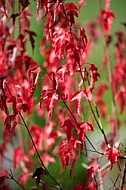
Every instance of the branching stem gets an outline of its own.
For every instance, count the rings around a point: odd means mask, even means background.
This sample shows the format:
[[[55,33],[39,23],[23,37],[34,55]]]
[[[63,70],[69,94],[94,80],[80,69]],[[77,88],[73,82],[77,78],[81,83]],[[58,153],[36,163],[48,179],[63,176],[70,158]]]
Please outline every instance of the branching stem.
[[[103,129],[101,125],[101,122],[99,123],[93,109],[91,103],[89,99],[87,99],[89,105],[94,118],[99,128],[103,135],[105,141],[108,146],[109,144],[107,138]],[[79,65],[80,72],[83,83],[84,88],[86,92],[87,92],[85,84],[85,81],[82,72],[83,74],[82,69],[80,63],[78,63]],[[99,113],[96,105],[94,104],[96,111],[97,114],[100,121]]]
[[[25,121],[20,111],[19,114],[24,124],[30,138],[32,142],[34,148],[38,157],[40,162],[44,169],[47,173],[50,178],[59,186],[60,190],[62,190],[62,188],[58,182],[56,180],[49,172],[42,161],[42,160],[36,146],[33,139],[31,134]]]
[[[79,124],[73,114],[71,110],[67,104],[64,100],[62,96],[59,91],[58,89],[57,91],[62,101],[69,112],[73,119],[78,128],[78,129],[82,131],[82,130],[79,125]],[[98,152],[87,136],[85,135],[86,138],[89,143],[94,150],[98,153]],[[48,72],[44,66],[43,68],[48,75]],[[49,75],[50,80],[52,81],[51,77]]]
[[[10,171],[9,169],[10,173],[8,172],[9,177],[6,178],[11,179],[16,183],[16,185],[17,183],[19,187],[20,186],[23,190],[27,190],[15,179],[11,170]]]

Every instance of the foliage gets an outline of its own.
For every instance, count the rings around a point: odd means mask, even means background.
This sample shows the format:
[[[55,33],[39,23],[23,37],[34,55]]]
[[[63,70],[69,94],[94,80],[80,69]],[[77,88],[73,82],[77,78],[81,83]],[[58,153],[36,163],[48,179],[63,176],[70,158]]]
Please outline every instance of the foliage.
[[[94,190],[98,189],[102,190],[106,188],[105,179],[116,170],[117,176],[112,176],[108,189],[125,189],[126,167],[125,145],[120,136],[122,132],[122,128],[125,124],[126,100],[126,39],[124,30],[118,30],[112,36],[111,29],[116,16],[110,9],[111,0],[106,0],[103,8],[101,0],[99,0],[99,4],[100,10],[96,19],[87,23],[84,28],[76,21],[82,8],[88,6],[85,0],[79,0],[77,4],[61,0],[39,0],[35,1],[23,0],[18,1],[10,0],[1,0],[0,5],[0,91],[1,127],[0,160],[1,164],[0,169],[0,189],[4,189],[9,190],[14,188],[27,189],[34,190],[45,189],[84,190],[82,189]],[[44,33],[40,43],[40,52],[43,59],[43,64],[38,64],[33,58],[35,47],[36,31],[31,30],[32,21],[30,22],[33,15],[28,6],[36,6],[36,22],[44,21],[42,31]],[[107,76],[99,72],[99,69],[96,63],[88,62],[90,54],[99,44],[100,37],[104,39],[104,54],[102,66]],[[30,56],[26,45],[30,43],[32,51]],[[114,56],[109,53],[110,46],[113,45],[114,51]],[[8,183],[9,179],[15,182],[14,186]],[[124,28],[126,28],[126,23],[121,23]],[[9,168],[5,163],[10,162]],[[9,149],[12,148],[12,156]],[[97,143],[92,142],[95,139]],[[108,96],[107,100],[104,95]]]

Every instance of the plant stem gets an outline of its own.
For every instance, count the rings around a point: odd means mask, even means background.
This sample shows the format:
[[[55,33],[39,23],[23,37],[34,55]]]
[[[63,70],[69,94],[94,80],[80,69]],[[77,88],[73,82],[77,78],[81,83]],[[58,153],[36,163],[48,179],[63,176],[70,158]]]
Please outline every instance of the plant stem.
[[[73,114],[71,110],[67,104],[64,100],[62,96],[59,91],[60,90],[57,90],[58,94],[60,97],[65,106],[69,112],[73,119],[79,130],[81,130],[83,132],[79,125],[79,124]],[[98,153],[99,153],[89,139],[85,134],[85,136],[86,138],[89,143],[94,150]],[[48,74],[48,72],[45,67],[42,66],[46,73]],[[51,77],[49,75],[50,80],[52,81]]]
[[[14,180],[16,184],[17,183],[23,190],[27,190],[14,178],[12,178],[13,182]]]
[[[6,178],[11,179],[16,182],[14,183],[17,183],[19,187],[20,186],[23,190],[27,190],[14,178],[12,171],[10,169],[10,173],[8,172],[9,177]]]
[[[36,146],[34,142],[31,134],[25,121],[20,111],[19,114],[27,130],[29,136],[32,142],[34,148],[36,152],[41,164],[47,173],[50,178],[59,186],[60,190],[62,190],[62,188],[58,182],[56,180],[49,172],[42,161],[42,160]]]
[[[108,35],[108,33],[106,36],[105,30],[103,26],[103,25],[102,23],[101,28],[103,35],[105,45],[104,46],[104,50],[105,56],[107,59],[107,70],[109,83],[110,91],[112,99],[112,105],[113,115],[116,119],[117,117],[116,103],[115,101],[113,89],[112,82],[112,74],[110,62],[109,55],[108,47],[106,39],[107,39]],[[108,11],[110,7],[111,3],[111,0],[107,0],[105,6],[105,10],[106,10]],[[117,129],[118,127],[117,121],[115,122],[114,133],[118,131]],[[99,0],[100,13],[101,11],[102,13],[102,9],[101,0]],[[119,134],[115,134],[117,138],[118,135]]]
[[[123,190],[124,185],[126,176],[126,162],[125,162],[123,175],[122,177],[121,188],[119,189]]]
[[[99,128],[103,135],[105,141],[108,146],[109,144],[104,131],[101,124],[100,117],[97,107],[94,101],[93,100],[96,111],[97,115],[98,115],[99,121],[98,121],[93,109],[91,103],[89,99],[87,99],[89,105],[94,118]],[[78,62],[81,76],[83,82],[84,90],[87,92],[85,84],[85,81],[83,76],[81,67],[80,62],[79,64]]]

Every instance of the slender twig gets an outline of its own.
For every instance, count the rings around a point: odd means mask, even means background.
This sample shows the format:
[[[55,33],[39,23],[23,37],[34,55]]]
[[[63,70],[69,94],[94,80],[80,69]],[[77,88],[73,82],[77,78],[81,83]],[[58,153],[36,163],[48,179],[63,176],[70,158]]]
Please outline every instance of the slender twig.
[[[114,182],[112,178],[110,178],[113,184],[113,189],[116,188],[117,190],[117,188],[116,184],[119,178],[120,174],[121,173],[119,173],[116,178]]]
[[[100,171],[98,171],[98,178],[100,182],[99,186],[99,190],[104,190],[103,180],[102,175]]]
[[[82,129],[81,129],[79,124],[73,114],[71,110],[68,106],[66,102],[64,100],[62,96],[58,90],[58,93],[64,104],[68,110],[75,122],[79,130],[81,130],[83,133]],[[86,134],[84,134],[87,140],[93,149],[97,152],[98,152],[94,146],[91,142],[89,138],[88,138]]]
[[[59,189],[59,187],[57,187],[45,184],[44,182],[40,181],[40,184],[44,185],[48,187],[50,187],[54,189]]]
[[[77,126],[79,130],[83,132],[81,128],[80,127],[80,126],[75,117],[73,114],[73,113],[67,104],[64,100],[60,92],[59,91],[58,89],[57,92],[65,106],[69,112],[74,121]],[[85,136],[86,138],[89,143],[93,149],[97,152],[96,148],[94,146],[86,135]],[[48,72],[45,67],[42,66],[42,67],[45,71],[48,75]],[[49,75],[50,80],[52,81],[51,77]]]
[[[33,146],[34,147],[38,157],[40,161],[40,162],[44,168],[46,170],[47,170],[42,161],[40,155],[34,142],[31,134],[25,121],[20,111],[19,114],[25,126],[25,128],[26,128],[30,138],[32,142]]]
[[[98,185],[97,181],[96,176],[94,176],[94,180],[96,185],[97,188],[98,186]]]
[[[118,159],[126,159],[126,156],[118,156]]]
[[[105,154],[96,150],[91,150],[86,148],[87,151],[97,153],[101,155],[103,155]],[[85,148],[82,149],[85,150]]]
[[[126,162],[125,162],[123,174],[122,178],[121,187],[120,189],[123,190],[124,185],[126,176]]]
[[[31,140],[36,152],[38,157],[40,161],[40,162],[48,174],[50,175],[48,171],[42,161],[40,155],[34,142],[31,134],[25,121],[20,111],[19,114],[26,128]],[[7,84],[8,91],[10,95],[11,96],[12,96],[11,92]]]
[[[100,182],[99,186],[99,190],[104,190],[103,178],[102,177],[102,172],[106,170],[110,167],[110,162],[108,162],[100,168],[98,172],[98,177]]]
[[[11,170],[10,171],[9,169],[10,173],[8,172],[9,177],[7,177],[5,178],[12,179],[16,184],[17,182],[18,186],[20,186],[23,190],[27,190],[15,179]]]
[[[105,141],[108,146],[109,144],[109,143],[106,136],[104,131],[101,125],[100,117],[99,114],[96,104],[94,104],[96,111],[97,114],[100,122],[98,122],[97,118],[93,109],[91,103],[89,99],[87,99],[89,105],[94,118],[99,128],[103,135]],[[80,63],[78,63],[80,71],[81,77],[83,82],[84,90],[87,92],[85,84],[85,81],[82,73],[83,73]]]
[[[116,115],[116,117],[118,116],[116,108],[116,104],[114,96],[112,81],[112,73],[111,69],[110,60],[108,58],[109,58],[108,47],[106,39],[107,39],[108,35],[106,35],[105,30],[103,26],[104,25],[101,25],[101,29],[103,34],[104,40],[105,45],[104,46],[105,57],[107,57],[108,61],[107,59],[107,66],[108,78],[110,86],[110,91],[112,99],[112,105],[114,118]],[[110,5],[111,1],[107,2],[106,1],[105,8],[106,10],[107,8],[107,12],[108,10],[110,7]],[[102,12],[102,9],[101,0],[99,0],[99,4],[100,12]],[[116,121],[115,127],[117,128],[117,123]],[[113,130],[116,131],[118,130]]]
[[[60,190],[62,190],[62,188],[58,182],[56,180],[49,172],[42,161],[42,160],[39,153],[34,141],[28,127],[20,111],[19,114],[24,124],[26,129],[27,129],[28,134],[32,142],[34,148],[38,157],[41,164],[47,173],[50,178],[59,186]]]

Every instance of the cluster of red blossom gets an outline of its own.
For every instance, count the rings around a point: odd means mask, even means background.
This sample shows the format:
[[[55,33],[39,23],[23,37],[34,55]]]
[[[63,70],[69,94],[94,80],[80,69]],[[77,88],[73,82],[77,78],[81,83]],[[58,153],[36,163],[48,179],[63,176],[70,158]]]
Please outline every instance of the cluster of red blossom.
[[[96,190],[98,186],[102,188],[104,178],[113,167],[118,159],[125,160],[125,155],[121,154],[120,147],[120,143],[116,143],[119,130],[120,124],[116,108],[116,101],[119,103],[120,113],[124,114],[126,105],[126,59],[125,55],[126,39],[123,32],[119,31],[116,34],[117,38],[117,42],[115,46],[115,65],[111,74],[110,57],[108,52],[109,46],[112,42],[112,36],[110,36],[110,31],[112,26],[112,22],[115,17],[114,13],[109,10],[111,0],[105,0],[105,9],[101,10],[97,23],[93,22],[87,25],[87,32],[78,24],[76,24],[75,19],[82,7],[87,4],[85,0],[79,0],[77,6],[72,2],[68,2],[61,0],[37,0],[36,4],[37,16],[37,20],[41,20],[45,17],[44,36],[40,45],[40,52],[44,59],[43,66],[38,65],[28,54],[26,46],[29,39],[33,50],[34,50],[36,33],[30,30],[30,19],[32,15],[28,8],[29,0],[20,0],[19,5],[12,0],[4,1],[0,1],[0,106],[2,122],[5,126],[2,133],[2,142],[0,145],[0,162],[4,164],[0,166],[0,188],[7,190],[12,189],[4,183],[6,178],[10,178],[16,181],[12,173],[8,172],[4,165],[5,154],[8,150],[8,145],[14,146],[12,140],[14,135],[18,136],[19,140],[13,151],[13,156],[12,160],[14,169],[20,168],[22,172],[19,177],[20,186],[25,189],[27,181],[30,180],[31,172],[36,171],[32,177],[36,174],[38,170],[36,164],[35,153],[40,158],[43,168],[38,172],[36,181],[37,189],[42,185],[47,189],[51,189],[51,185],[43,182],[40,178],[43,174],[55,181],[56,189],[62,189],[62,182],[58,184],[58,178],[54,179],[45,166],[45,163],[48,169],[48,164],[56,162],[56,156],[60,157],[62,170],[65,170],[67,166],[70,166],[70,175],[71,179],[76,164],[84,148],[86,152],[88,165],[87,168],[86,183],[81,182],[73,186],[74,190],[81,190],[85,189],[92,190]],[[96,89],[96,83],[100,77],[97,66],[93,63],[87,63],[88,55],[91,50],[92,44],[97,43],[98,36],[103,34],[105,41],[105,52],[104,67],[109,69],[109,84],[100,84]],[[109,89],[112,93],[113,103],[113,110],[110,119],[111,133],[106,135],[104,131],[100,117],[107,119],[107,103],[103,99],[103,93]],[[87,131],[95,131],[95,125],[97,125],[104,139],[101,145],[100,151],[97,150],[87,135]],[[42,126],[35,124],[28,120],[34,113],[36,112],[38,118],[44,118]],[[42,82],[41,90],[39,94],[39,103],[36,103],[36,98],[34,95],[35,90]],[[88,111],[90,112],[91,116],[88,121],[83,119],[86,111],[85,104],[89,107]],[[107,157],[110,163],[104,170],[101,159]],[[21,132],[25,125],[28,133],[25,132],[26,139],[24,140]],[[89,158],[86,146],[86,141],[92,149]],[[125,168],[120,171],[119,175],[125,176]],[[18,13],[14,12],[15,3],[19,8]],[[120,185],[123,190],[124,179],[122,179]],[[46,73],[41,79],[40,76],[42,72]],[[89,40],[85,33],[89,32]],[[27,140],[30,134],[31,141]],[[98,32],[98,26],[101,33]],[[125,149],[122,143],[122,149]]]

